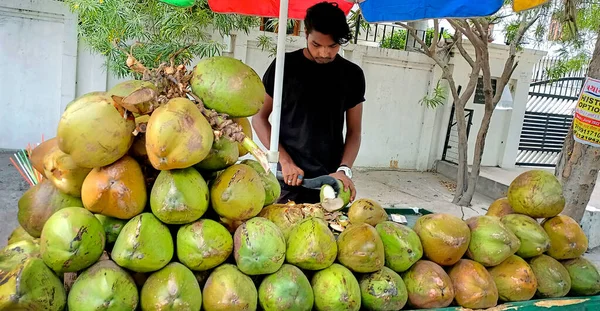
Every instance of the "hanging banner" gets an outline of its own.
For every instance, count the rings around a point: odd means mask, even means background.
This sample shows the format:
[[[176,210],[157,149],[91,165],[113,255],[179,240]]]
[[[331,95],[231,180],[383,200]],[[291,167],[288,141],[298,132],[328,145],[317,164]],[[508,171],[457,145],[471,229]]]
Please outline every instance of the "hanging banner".
[[[547,3],[549,0],[514,0],[513,3],[513,11],[515,12],[519,12],[531,9],[543,4]]]
[[[587,77],[580,96],[575,112],[573,123],[573,133],[575,141],[596,147],[600,147],[600,80]]]

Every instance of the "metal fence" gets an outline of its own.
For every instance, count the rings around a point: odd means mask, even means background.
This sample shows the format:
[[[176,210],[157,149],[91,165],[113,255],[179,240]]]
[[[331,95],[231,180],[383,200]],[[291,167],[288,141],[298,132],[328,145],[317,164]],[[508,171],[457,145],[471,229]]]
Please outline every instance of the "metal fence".
[[[559,58],[546,58],[537,63],[534,68],[527,106],[520,138],[519,149],[516,161],[516,165],[539,167],[554,167],[559,156],[573,119],[573,110],[576,106],[579,95],[582,88],[587,68],[566,72],[558,76],[550,74],[551,70],[561,63]]]

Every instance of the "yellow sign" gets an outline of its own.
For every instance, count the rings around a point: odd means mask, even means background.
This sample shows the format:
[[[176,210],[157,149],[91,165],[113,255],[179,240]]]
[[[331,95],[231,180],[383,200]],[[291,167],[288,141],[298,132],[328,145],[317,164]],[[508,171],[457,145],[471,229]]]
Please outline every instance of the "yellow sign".
[[[600,80],[587,77],[577,105],[573,121],[573,129],[574,139],[580,143],[594,146],[595,147],[600,147]]]
[[[514,0],[513,3],[513,11],[515,12],[519,12],[531,9],[548,2],[548,0]]]

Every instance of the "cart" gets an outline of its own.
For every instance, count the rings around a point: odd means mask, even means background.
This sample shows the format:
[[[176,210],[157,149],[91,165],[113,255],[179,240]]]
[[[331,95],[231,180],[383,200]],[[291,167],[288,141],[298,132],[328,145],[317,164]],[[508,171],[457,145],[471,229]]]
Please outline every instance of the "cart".
[[[548,299],[541,299],[518,302],[504,303],[492,308],[486,309],[477,309],[483,311],[562,311],[600,311],[600,295],[595,296],[577,297],[567,297]],[[425,215],[434,213],[428,210],[420,208],[399,208],[392,206],[384,209],[392,219],[394,215],[403,216],[406,220],[406,225],[412,228],[419,217]],[[430,311],[470,311],[470,309],[459,307],[449,307],[445,308],[424,309]],[[341,211],[347,213],[348,209],[346,208]],[[412,310],[410,309],[402,309],[405,310]]]

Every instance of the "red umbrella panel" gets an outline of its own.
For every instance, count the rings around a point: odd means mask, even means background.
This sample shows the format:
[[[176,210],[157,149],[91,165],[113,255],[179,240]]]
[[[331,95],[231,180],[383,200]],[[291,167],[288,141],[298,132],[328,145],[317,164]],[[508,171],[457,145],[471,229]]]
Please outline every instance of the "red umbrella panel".
[[[248,15],[279,18],[280,0],[256,0],[252,1],[244,0],[209,0],[208,3],[210,7],[214,12],[221,13],[235,13],[244,15]],[[310,7],[324,0],[289,0],[288,9],[288,18],[293,19],[299,19],[303,20],[305,18],[306,10]],[[337,3],[347,16],[354,4],[354,0],[334,0],[336,1],[328,0]]]

